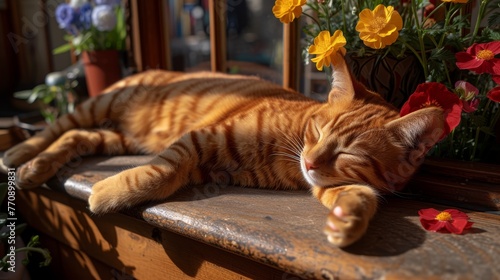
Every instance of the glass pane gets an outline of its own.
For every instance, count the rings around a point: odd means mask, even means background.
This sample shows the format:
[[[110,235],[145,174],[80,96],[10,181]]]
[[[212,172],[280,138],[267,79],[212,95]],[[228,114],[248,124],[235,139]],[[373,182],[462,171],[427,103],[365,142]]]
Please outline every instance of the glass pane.
[[[275,18],[271,11],[275,1],[263,0],[227,0],[227,32],[228,72],[249,75],[255,75],[279,84],[282,84],[283,41],[283,27],[279,20]]]
[[[170,15],[169,20],[172,62],[173,70],[183,71],[210,70],[210,49],[209,26],[208,1],[204,0],[164,0],[168,2]]]

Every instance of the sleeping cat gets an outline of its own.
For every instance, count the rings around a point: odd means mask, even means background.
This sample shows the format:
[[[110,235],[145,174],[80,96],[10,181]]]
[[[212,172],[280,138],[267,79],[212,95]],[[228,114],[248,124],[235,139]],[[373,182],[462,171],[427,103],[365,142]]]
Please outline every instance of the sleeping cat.
[[[295,92],[256,78],[218,73],[182,73],[158,71],[149,71],[126,78],[107,89],[105,94],[79,104],[74,114],[64,115],[53,124],[31,138],[7,151],[2,159],[7,166],[17,167],[17,184],[19,188],[36,187],[55,175],[58,169],[75,157],[87,155],[155,154],[148,164],[123,171],[95,184],[88,201],[92,212],[99,214],[114,212],[153,200],[162,201],[184,186],[213,182],[209,172],[225,171],[235,185],[275,189],[308,190],[330,210],[324,231],[330,243],[342,247],[351,244],[363,235],[376,211],[378,195],[400,190],[421,162],[426,153],[438,140],[444,124],[443,113],[439,108],[426,108],[400,118],[397,110],[352,78],[344,60],[340,60],[334,71],[332,87],[327,102],[321,103]]]

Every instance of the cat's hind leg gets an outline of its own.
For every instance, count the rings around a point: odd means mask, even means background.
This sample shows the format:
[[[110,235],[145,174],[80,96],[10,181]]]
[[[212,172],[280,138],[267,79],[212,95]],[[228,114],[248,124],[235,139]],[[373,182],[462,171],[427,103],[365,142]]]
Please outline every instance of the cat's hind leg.
[[[181,188],[189,183],[202,183],[202,177],[201,172],[198,166],[200,149],[193,139],[195,132],[187,134],[156,156],[147,164],[123,171],[94,184],[89,201],[90,210],[97,214],[103,214],[133,207],[148,201],[163,200]]]
[[[378,199],[376,191],[367,186],[361,185],[350,185],[338,187],[328,188],[313,187],[313,195],[317,197],[330,211],[327,219],[326,226],[324,231],[327,237],[329,242],[339,247],[345,247],[359,240],[365,233],[368,227],[369,222],[374,215],[377,209]]]
[[[93,130],[73,129],[66,132],[53,143],[25,164],[21,166],[17,169],[17,186],[20,188],[32,188],[41,185],[54,175],[67,163],[77,157],[95,154],[115,155],[127,153],[128,141],[118,132],[107,130]]]

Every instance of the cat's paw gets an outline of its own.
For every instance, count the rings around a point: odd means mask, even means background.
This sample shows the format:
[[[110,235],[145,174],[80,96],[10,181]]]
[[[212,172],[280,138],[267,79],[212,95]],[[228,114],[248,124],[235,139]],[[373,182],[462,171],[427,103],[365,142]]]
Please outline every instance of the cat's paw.
[[[31,145],[26,144],[22,143],[11,148],[5,152],[2,159],[5,166],[12,167],[17,167],[31,159],[37,155],[40,151],[39,149]]]
[[[339,247],[345,247],[359,240],[363,236],[367,229],[372,214],[365,210],[363,201],[357,195],[348,192],[347,194],[340,197],[334,205],[328,216],[324,232],[327,236],[329,242]]]
[[[89,205],[89,209],[95,214],[101,215],[107,213],[116,212],[122,209],[124,204],[119,202],[124,202],[124,199],[119,191],[117,191],[118,187],[118,183],[115,177],[117,176],[112,176],[96,183],[92,186],[91,194],[88,200]]]
[[[57,170],[53,165],[53,161],[45,157],[35,157],[34,159],[21,166],[17,168],[16,181],[16,187],[23,189],[28,189],[36,187],[41,185],[53,176]]]

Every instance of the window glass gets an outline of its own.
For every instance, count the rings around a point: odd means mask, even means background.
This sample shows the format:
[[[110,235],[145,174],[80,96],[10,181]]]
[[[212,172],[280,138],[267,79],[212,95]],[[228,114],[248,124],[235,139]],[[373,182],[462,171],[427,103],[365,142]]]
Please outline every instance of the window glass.
[[[227,64],[229,72],[248,75],[256,75],[279,84],[282,84],[283,41],[283,27],[279,20],[275,18],[272,12],[274,1],[264,0],[227,0]]]
[[[210,49],[209,26],[208,1],[202,0],[168,0],[170,25],[170,37],[172,64],[173,70],[182,71],[210,70]]]

